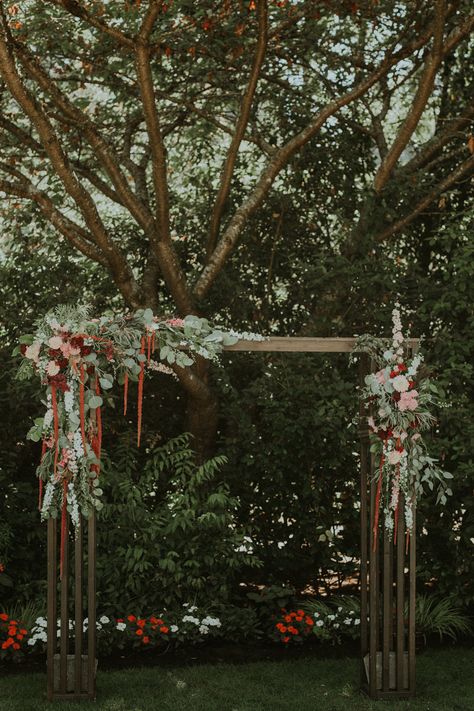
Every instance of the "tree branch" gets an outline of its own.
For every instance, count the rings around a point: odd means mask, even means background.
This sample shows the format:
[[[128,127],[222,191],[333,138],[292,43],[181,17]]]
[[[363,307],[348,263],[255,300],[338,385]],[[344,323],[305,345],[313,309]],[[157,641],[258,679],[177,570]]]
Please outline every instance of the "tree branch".
[[[251,215],[256,211],[263,201],[271,188],[276,177],[287,164],[294,154],[298,152],[311,138],[315,136],[328,119],[339,111],[343,107],[360,98],[383,77],[388,73],[390,69],[429,41],[433,31],[431,26],[424,34],[420,34],[415,40],[394,54],[389,54],[375,71],[345,94],[329,103],[320,111],[316,114],[310,123],[283,146],[277,150],[263,170],[253,191],[235,212],[221,238],[203,270],[194,287],[194,293],[197,299],[203,298],[208,291],[236,244],[244,226]]]
[[[18,57],[27,73],[51,98],[58,110],[79,127],[93,149],[112,182],[119,197],[119,202],[127,208],[140,226],[147,234],[153,227],[153,216],[147,207],[139,200],[130,187],[120,167],[121,162],[118,155],[110,144],[105,142],[98,129],[85,113],[76,107],[56,85],[41,66],[37,58],[33,59],[21,44],[17,43],[15,47]]]
[[[92,15],[81,5],[75,0],[48,0],[49,3],[65,10],[70,14],[85,21],[91,26],[116,40],[119,45],[132,49],[134,48],[134,40],[116,28],[111,27],[96,17]]]
[[[218,238],[220,225],[225,205],[230,192],[230,188],[240,145],[244,137],[249,120],[257,84],[265,56],[267,41],[267,29],[268,19],[267,0],[257,0],[258,35],[256,49],[247,87],[241,102],[240,113],[222,171],[219,190],[215,201],[210,223],[209,236],[207,246],[207,257],[210,257],[215,247]]]
[[[446,4],[445,0],[436,0],[435,7],[434,34],[433,48],[427,59],[416,93],[409,111],[393,143],[377,171],[374,181],[374,189],[378,193],[385,187],[398,160],[413,134],[424,111],[433,89],[435,78],[443,57],[443,38],[445,22]]]
[[[108,264],[107,260],[103,254],[91,243],[91,236],[80,226],[58,210],[46,194],[38,189],[22,175],[22,181],[14,183],[0,178],[0,190],[6,194],[34,201],[38,206],[43,214],[47,219],[70,243],[75,248],[87,257],[107,268]],[[1,165],[1,169],[5,169],[5,165]]]
[[[13,98],[29,118],[37,132],[43,147],[66,190],[73,199],[82,215],[96,243],[107,259],[113,276],[117,285],[127,302],[132,305],[136,304],[137,286],[132,271],[125,258],[117,246],[113,244],[103,224],[96,207],[90,195],[76,178],[64,153],[54,130],[43,112],[39,109],[31,95],[23,84],[17,71],[14,59],[5,39],[8,35],[8,28],[4,23],[4,32],[0,32],[0,72]]]
[[[160,11],[160,6],[151,0],[145,17],[137,37],[136,56],[136,68],[152,159],[152,171],[157,207],[156,221],[157,225],[157,234],[150,235],[150,240],[155,252],[165,280],[181,313],[190,313],[193,309],[193,300],[188,288],[184,274],[171,241],[170,226],[168,180],[167,175],[166,152],[156,102],[150,60],[150,54],[149,39],[152,32],[154,23]]]
[[[472,156],[465,161],[454,171],[436,186],[421,200],[415,206],[408,215],[393,223],[375,238],[377,242],[384,242],[407,227],[419,215],[438,197],[444,192],[452,187],[458,182],[474,173],[474,156]]]

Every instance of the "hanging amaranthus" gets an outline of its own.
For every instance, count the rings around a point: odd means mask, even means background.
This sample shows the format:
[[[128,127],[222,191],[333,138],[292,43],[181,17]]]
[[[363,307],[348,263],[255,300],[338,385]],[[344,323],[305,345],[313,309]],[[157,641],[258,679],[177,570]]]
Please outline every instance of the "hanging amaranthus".
[[[137,445],[141,439],[142,407],[145,373],[151,371],[170,372],[168,366],[190,367],[196,355],[215,361],[223,347],[237,342],[240,338],[262,340],[257,335],[226,332],[212,327],[206,320],[191,316],[185,318],[157,319],[149,308],[128,316],[107,315],[91,319],[87,308],[59,307],[37,322],[35,334],[21,337],[18,349],[23,356],[18,378],[39,377],[44,388],[46,411],[44,417],[36,419],[27,437],[35,441],[42,441],[42,455],[37,471],[39,482],[39,504],[43,520],[51,516],[61,519],[61,548],[64,548],[68,514],[77,529],[81,515],[88,517],[93,509],[102,508],[99,479],[102,442],[102,405],[110,396],[115,382],[123,385],[124,414],[126,414],[129,384],[135,382],[138,388]],[[154,360],[154,351],[167,366]]]
[[[392,311],[393,325],[391,341],[364,336],[359,339],[355,350],[369,353],[377,368],[376,372],[367,375],[361,396],[366,405],[371,443],[371,451],[375,456],[374,476],[377,480],[374,516],[372,527],[374,549],[377,544],[380,514],[383,509],[385,526],[396,541],[398,526],[403,525],[408,538],[413,525],[413,509],[425,486],[438,489],[438,502],[446,503],[446,495],[452,494],[447,482],[453,475],[440,469],[436,461],[428,455],[422,433],[430,429],[435,420],[430,410],[441,402],[436,386],[426,373],[421,373],[423,358],[419,353],[411,354],[403,334],[399,308]],[[403,512],[400,506],[401,494],[404,502]]]

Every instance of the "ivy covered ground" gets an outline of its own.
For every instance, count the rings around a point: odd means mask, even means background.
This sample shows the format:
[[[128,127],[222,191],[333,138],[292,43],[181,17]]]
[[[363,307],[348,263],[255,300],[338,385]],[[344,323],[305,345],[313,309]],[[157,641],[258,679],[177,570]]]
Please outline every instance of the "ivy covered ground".
[[[387,703],[370,701],[359,692],[358,685],[359,668],[357,659],[326,659],[304,658],[300,660],[233,665],[227,664],[164,668],[144,668],[98,673],[99,696],[94,707],[98,711],[205,711],[288,711],[294,709],[301,711],[354,711],[386,708]],[[406,709],[413,711],[471,711],[474,707],[474,679],[472,672],[474,661],[474,649],[459,648],[422,653],[418,658],[418,698],[411,701],[390,702],[390,711]],[[0,678],[1,711],[44,711],[51,708],[45,698],[46,679],[44,674],[14,674]],[[79,708],[77,704],[65,703],[60,705],[61,711]]]

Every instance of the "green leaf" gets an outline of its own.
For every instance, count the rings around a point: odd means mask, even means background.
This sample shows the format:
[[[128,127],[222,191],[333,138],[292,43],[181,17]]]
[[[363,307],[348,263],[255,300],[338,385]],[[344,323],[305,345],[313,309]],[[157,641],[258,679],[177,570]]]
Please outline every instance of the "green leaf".
[[[89,400],[88,404],[91,409],[95,409],[102,406],[103,404],[103,398],[97,395],[93,395]]]

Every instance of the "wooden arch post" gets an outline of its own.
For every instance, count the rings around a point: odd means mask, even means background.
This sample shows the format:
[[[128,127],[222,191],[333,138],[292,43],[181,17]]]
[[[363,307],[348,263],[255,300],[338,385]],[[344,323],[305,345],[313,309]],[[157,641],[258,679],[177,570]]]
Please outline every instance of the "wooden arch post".
[[[415,529],[411,537],[408,554],[405,553],[404,534],[400,526],[396,548],[385,533],[381,534],[384,541],[374,549],[370,523],[375,505],[375,488],[373,464],[369,451],[365,413],[361,409],[361,473],[361,550],[360,569],[361,591],[361,687],[373,698],[413,696],[415,689],[415,600],[416,588]],[[47,689],[49,701],[83,699],[96,700],[96,519],[95,514],[87,522],[81,521],[80,531],[74,543],[74,568],[70,565],[69,542],[65,544],[62,580],[58,583],[58,528],[55,519],[48,520],[48,526]],[[275,337],[262,341],[240,341],[232,346],[225,347],[225,351],[350,353],[356,342],[356,338],[317,338]],[[367,357],[361,356],[361,377],[370,371],[370,363]],[[87,607],[87,637],[84,633],[84,613]],[[408,344],[414,349],[418,341],[412,340]],[[83,575],[87,559],[87,574]],[[405,592],[408,586],[408,606]],[[408,624],[405,613],[408,608]]]

